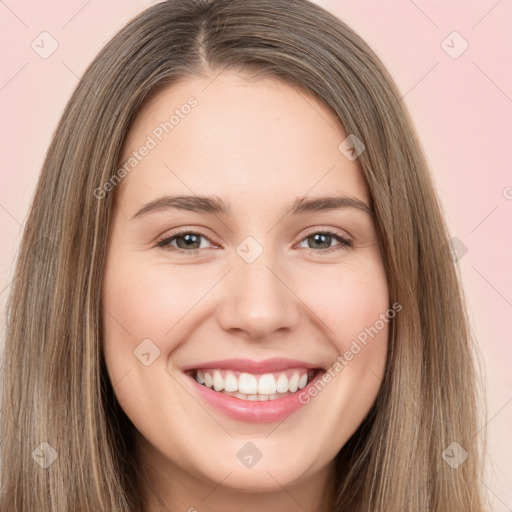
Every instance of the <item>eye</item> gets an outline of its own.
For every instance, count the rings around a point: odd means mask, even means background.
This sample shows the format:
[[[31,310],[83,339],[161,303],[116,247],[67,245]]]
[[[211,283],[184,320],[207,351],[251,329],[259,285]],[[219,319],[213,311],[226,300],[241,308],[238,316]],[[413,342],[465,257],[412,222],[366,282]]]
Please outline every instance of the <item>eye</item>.
[[[201,240],[203,239],[211,242],[208,237],[197,232],[187,231],[181,231],[158,241],[156,245],[157,247],[161,247],[167,250],[179,253],[196,254],[200,248],[205,248],[201,246]],[[173,245],[175,241],[177,245]]]
[[[182,231],[165,237],[156,243],[156,247],[160,247],[166,250],[181,254],[193,255],[198,254],[199,249],[209,248],[202,245],[202,240],[212,243],[210,239],[204,235],[198,232],[188,231]],[[336,232],[328,230],[322,230],[310,234],[301,240],[301,245],[304,241],[314,245],[319,245],[322,247],[308,247],[312,251],[325,254],[346,248],[352,246],[352,242],[348,239]],[[336,240],[339,243],[333,247],[330,244]]]
[[[348,239],[336,232],[328,230],[324,230],[311,233],[300,242],[302,243],[305,241],[310,244],[324,246],[322,247],[309,247],[313,251],[323,253],[328,253],[343,249],[352,246],[352,242]],[[332,248],[330,245],[333,240],[340,242]]]

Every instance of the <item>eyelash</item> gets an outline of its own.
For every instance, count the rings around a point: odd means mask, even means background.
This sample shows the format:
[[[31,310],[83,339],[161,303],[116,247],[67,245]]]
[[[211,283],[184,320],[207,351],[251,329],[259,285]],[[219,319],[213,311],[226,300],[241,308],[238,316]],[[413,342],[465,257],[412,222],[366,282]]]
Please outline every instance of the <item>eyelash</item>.
[[[170,243],[175,239],[187,234],[198,235],[213,243],[207,236],[199,232],[184,230],[169,236],[167,236],[161,239],[156,242],[156,247],[160,247],[168,251],[180,254],[193,255],[197,254],[201,249],[186,250],[177,248],[171,248]],[[330,236],[340,242],[339,244],[332,248],[326,249],[310,249],[311,253],[331,253],[340,250],[352,247],[352,242],[348,239],[336,232],[326,229],[324,230],[311,232],[299,241],[302,242],[306,239],[316,234],[325,234]]]

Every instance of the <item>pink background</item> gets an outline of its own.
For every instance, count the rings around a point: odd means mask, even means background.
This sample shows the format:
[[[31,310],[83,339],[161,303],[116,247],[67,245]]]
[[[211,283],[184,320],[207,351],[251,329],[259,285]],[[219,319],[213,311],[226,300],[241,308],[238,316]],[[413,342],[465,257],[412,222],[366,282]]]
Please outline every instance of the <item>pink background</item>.
[[[488,396],[488,416],[480,422],[489,439],[488,471],[484,480],[495,512],[512,511],[512,381],[510,369],[512,360],[512,273],[509,269],[512,261],[512,40],[512,2],[508,0],[449,1],[395,0],[388,2],[345,0],[325,0],[317,2],[345,20],[374,48],[395,79],[417,126],[435,178],[453,236],[461,240],[468,250],[460,262],[472,317],[480,348],[479,358],[485,371]],[[0,77],[1,138],[0,243],[0,308],[3,313],[12,275],[14,259],[37,179],[50,139],[65,105],[81,74],[100,48],[132,17],[155,2],[130,0],[46,2],[6,0],[0,3],[0,23],[2,66]],[[46,30],[60,46],[46,59],[41,58],[31,47],[33,41],[42,46],[40,34]],[[470,46],[457,58],[452,58],[444,48],[453,53],[461,49],[462,40],[452,36],[442,43],[455,30]],[[51,39],[45,39],[45,49],[50,48]]]

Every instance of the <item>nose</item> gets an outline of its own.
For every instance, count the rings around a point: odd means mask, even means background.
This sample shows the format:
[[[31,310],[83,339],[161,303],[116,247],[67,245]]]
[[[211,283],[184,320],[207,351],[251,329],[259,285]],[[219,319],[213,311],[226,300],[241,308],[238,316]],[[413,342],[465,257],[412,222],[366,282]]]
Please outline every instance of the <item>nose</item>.
[[[250,338],[260,339],[268,337],[277,331],[296,328],[300,319],[300,300],[294,292],[286,277],[285,272],[277,265],[262,255],[255,262],[249,263],[242,260],[236,262],[235,267],[225,278],[224,287],[225,298],[217,312],[217,319],[221,327],[227,331],[244,331]]]

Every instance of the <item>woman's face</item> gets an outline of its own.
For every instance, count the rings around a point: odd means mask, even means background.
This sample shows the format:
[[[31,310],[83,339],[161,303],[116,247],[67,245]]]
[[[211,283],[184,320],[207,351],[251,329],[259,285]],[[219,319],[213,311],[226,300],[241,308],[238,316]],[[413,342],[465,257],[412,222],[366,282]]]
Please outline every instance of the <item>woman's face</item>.
[[[388,289],[373,216],[360,204],[370,206],[370,196],[356,157],[341,144],[347,137],[330,111],[316,99],[282,82],[270,80],[251,81],[236,74],[222,74],[215,79],[189,78],[159,93],[141,111],[128,136],[119,168],[126,162],[127,175],[117,187],[116,207],[112,213],[103,287],[104,349],[109,376],[119,403],[136,428],[141,454],[164,482],[187,481],[190,488],[200,482],[212,489],[220,481],[225,488],[256,492],[307,487],[307,483],[333,474],[333,458],[366,417],[377,395],[385,367],[388,330]]]

